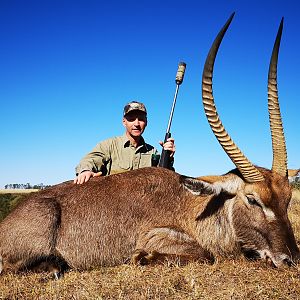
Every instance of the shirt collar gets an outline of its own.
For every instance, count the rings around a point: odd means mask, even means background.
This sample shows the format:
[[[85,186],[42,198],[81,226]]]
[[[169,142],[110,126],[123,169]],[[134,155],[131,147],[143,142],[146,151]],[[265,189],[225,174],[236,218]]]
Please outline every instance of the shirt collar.
[[[130,146],[130,142],[125,132],[122,137],[123,139],[123,143],[124,147],[126,147]],[[141,136],[139,145],[138,147],[145,145],[145,141],[143,137]]]
[[[123,144],[124,148],[125,148],[130,146],[130,141],[126,135],[126,133],[124,133],[123,137],[122,135],[123,139]],[[147,146],[143,137],[141,136],[139,144],[136,149],[137,150],[138,150],[144,147],[147,149]]]

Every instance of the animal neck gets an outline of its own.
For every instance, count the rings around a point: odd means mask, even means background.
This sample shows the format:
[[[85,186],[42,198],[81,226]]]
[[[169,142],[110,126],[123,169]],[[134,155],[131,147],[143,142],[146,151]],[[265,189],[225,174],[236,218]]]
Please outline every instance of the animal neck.
[[[227,199],[218,209],[209,214],[204,213],[209,206],[212,199],[208,201],[200,214],[197,219],[196,228],[197,233],[198,231],[197,239],[200,245],[205,249],[211,253],[216,257],[225,256],[236,256],[240,252],[236,234],[233,223],[233,212],[234,198],[230,199]]]

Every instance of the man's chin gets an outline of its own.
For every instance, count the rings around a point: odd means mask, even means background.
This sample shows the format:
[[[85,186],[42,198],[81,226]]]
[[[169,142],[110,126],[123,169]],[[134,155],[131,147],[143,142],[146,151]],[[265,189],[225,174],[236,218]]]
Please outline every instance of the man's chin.
[[[142,134],[142,132],[140,131],[132,131],[131,134],[132,136],[137,137],[141,136]]]

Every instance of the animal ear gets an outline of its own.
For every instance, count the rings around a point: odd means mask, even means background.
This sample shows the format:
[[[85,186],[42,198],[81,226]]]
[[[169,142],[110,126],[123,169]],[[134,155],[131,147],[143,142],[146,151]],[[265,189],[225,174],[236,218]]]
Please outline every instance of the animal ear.
[[[241,178],[232,174],[227,175],[219,176],[207,176],[195,178],[182,176],[182,183],[184,187],[194,195],[217,195],[223,192],[234,195],[244,182]]]
[[[300,169],[288,169],[288,177],[293,177],[297,175],[300,171]]]

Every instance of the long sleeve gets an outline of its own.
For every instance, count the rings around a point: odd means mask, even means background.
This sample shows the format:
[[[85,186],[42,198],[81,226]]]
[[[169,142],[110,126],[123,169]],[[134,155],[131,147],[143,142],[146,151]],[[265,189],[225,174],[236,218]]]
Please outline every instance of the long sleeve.
[[[77,175],[84,171],[88,171],[99,172],[104,167],[110,159],[109,142],[110,141],[106,140],[104,141],[99,143],[93,148],[91,152],[90,152],[82,158],[80,162],[77,166],[75,170],[76,170],[76,175]]]

